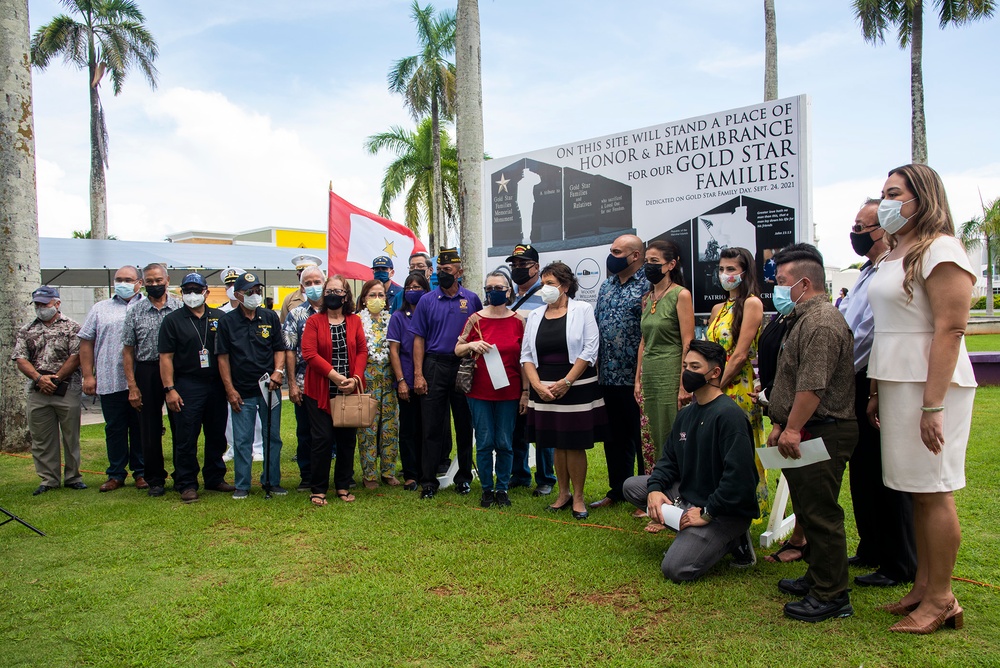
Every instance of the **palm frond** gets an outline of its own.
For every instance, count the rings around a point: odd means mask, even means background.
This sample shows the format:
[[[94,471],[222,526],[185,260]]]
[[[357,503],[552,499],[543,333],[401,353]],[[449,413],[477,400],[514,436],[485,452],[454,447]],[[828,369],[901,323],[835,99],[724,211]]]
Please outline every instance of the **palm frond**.
[[[80,67],[87,67],[87,60],[86,41],[83,37],[86,27],[68,15],[58,15],[48,23],[41,26],[37,29],[32,38],[30,48],[30,56],[32,64],[40,70],[47,66],[52,57],[61,55],[66,62],[75,64]]]

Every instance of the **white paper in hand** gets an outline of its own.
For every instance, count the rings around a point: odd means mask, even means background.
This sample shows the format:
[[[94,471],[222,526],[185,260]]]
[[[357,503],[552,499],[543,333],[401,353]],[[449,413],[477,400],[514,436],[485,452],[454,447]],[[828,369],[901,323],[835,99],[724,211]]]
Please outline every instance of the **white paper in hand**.
[[[665,525],[675,530],[679,530],[679,523],[685,511],[675,505],[665,503],[661,505],[661,511]]]
[[[500,354],[496,346],[491,346],[489,350],[481,356],[481,360],[485,362],[494,389],[498,390],[509,386],[510,382],[508,377]]]
[[[821,437],[801,442],[799,446],[801,459],[787,459],[781,455],[777,447],[771,447],[757,448],[756,451],[764,469],[779,469],[804,467],[819,462],[829,460],[830,456]]]
[[[259,380],[259,386],[261,395],[266,401],[270,394],[270,407],[272,408],[280,404],[281,398],[280,390],[273,392],[269,392],[268,385],[270,381],[270,374],[265,373]]]

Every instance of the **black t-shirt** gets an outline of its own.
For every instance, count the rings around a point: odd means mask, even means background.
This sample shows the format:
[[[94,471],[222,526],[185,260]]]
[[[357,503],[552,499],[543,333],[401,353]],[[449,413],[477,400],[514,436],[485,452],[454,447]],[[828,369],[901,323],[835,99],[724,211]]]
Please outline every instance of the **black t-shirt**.
[[[220,321],[225,314],[218,309],[206,307],[201,318],[197,317],[189,308],[185,307],[167,314],[164,318],[159,331],[158,353],[173,353],[174,376],[190,376],[202,379],[218,379],[218,369],[215,348],[215,340]],[[208,350],[208,368],[202,368],[200,353],[203,348]]]
[[[242,308],[238,307],[232,311],[224,314],[220,320],[215,343],[216,354],[228,354],[232,380],[235,389],[243,396],[260,395],[258,382],[262,375],[272,373],[274,369],[274,352],[285,350],[278,315],[268,309],[258,307],[253,318],[247,318],[244,314]]]

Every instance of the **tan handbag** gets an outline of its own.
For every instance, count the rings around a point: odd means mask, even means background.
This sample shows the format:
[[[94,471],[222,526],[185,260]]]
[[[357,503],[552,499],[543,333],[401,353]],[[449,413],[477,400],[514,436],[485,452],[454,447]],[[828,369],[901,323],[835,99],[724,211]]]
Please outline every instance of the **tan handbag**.
[[[378,406],[377,401],[369,394],[360,393],[361,380],[358,376],[354,376],[357,382],[356,387],[356,393],[350,395],[338,394],[330,399],[330,411],[334,427],[343,428],[366,428],[371,426],[375,419]]]

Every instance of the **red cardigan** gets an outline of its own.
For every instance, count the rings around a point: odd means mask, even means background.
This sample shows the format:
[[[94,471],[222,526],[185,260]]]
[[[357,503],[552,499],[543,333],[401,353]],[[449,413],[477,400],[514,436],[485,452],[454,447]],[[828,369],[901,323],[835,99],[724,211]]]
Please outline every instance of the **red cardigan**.
[[[323,312],[312,315],[307,319],[302,336],[301,344],[303,357],[306,363],[304,395],[314,399],[323,411],[329,412],[329,391],[330,387],[329,374],[332,369],[332,342],[327,314]],[[355,314],[348,314],[345,319],[346,329],[346,337],[350,376],[358,376],[361,380],[361,391],[364,391],[364,374],[368,357],[366,338],[360,317]]]

